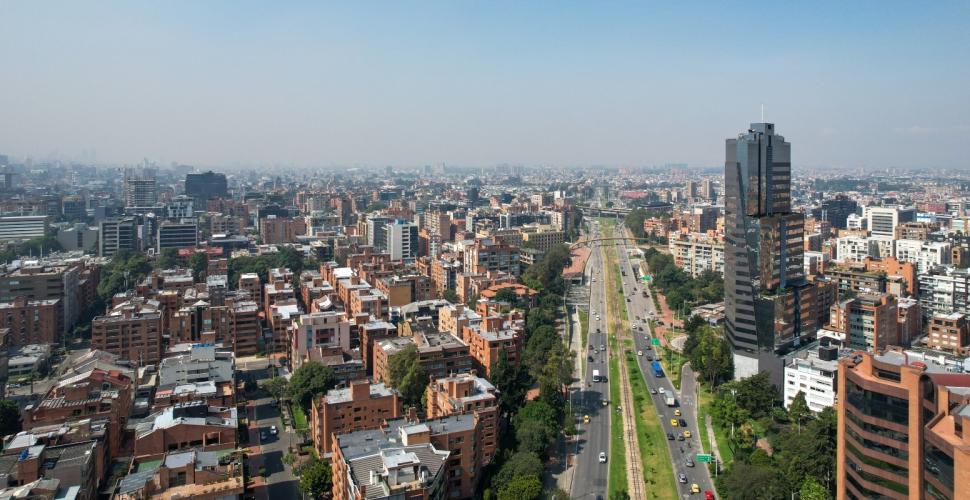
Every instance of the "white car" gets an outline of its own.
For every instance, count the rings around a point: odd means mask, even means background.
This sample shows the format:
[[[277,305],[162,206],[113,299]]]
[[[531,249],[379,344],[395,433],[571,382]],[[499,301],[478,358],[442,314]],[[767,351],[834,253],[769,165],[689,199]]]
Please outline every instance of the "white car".
[[[642,349],[641,351],[637,351],[638,356],[643,356],[643,354]]]
[[[599,462],[602,463],[606,463],[607,461],[607,456],[605,452],[600,452],[599,457]]]
[[[270,428],[270,434],[272,435],[276,435],[278,434],[278,430],[276,426],[274,425],[273,424]]]
[[[665,393],[665,389],[663,387],[659,387],[658,390],[659,394],[663,394]]]

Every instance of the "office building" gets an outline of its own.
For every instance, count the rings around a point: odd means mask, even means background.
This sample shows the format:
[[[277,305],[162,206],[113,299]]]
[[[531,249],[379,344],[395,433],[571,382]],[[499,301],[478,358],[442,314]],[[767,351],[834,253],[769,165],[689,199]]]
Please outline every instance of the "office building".
[[[5,216],[0,218],[0,243],[29,240],[44,237],[47,225],[47,216]]]
[[[873,207],[866,207],[865,212],[869,230],[872,235],[886,236],[891,238],[895,237],[897,226],[902,223],[916,221],[916,209],[911,207],[907,208],[896,206],[875,206]]]
[[[161,223],[158,229],[157,242],[156,248],[159,252],[164,249],[169,248],[193,248],[197,246],[198,242],[198,226],[196,222],[189,222],[185,221],[181,222],[166,221]]]
[[[390,255],[392,260],[398,260],[413,259],[417,257],[418,249],[418,226],[415,224],[398,220],[385,226],[385,233],[387,246],[386,250]]]
[[[838,409],[836,494],[838,499],[905,498],[951,499],[970,497],[970,433],[964,429],[970,429],[970,375],[952,373],[929,358],[917,359],[907,352],[893,350],[879,353],[857,353],[841,360],[838,372],[838,391],[841,400]]]
[[[851,215],[857,214],[859,207],[858,203],[847,195],[843,194],[839,194],[834,197],[826,199],[822,201],[820,208],[813,210],[812,215],[817,219],[826,221],[833,227],[839,229],[847,229],[847,218]]]
[[[185,185],[185,194],[197,200],[207,200],[211,198],[225,198],[228,196],[226,175],[222,173],[215,173],[211,171],[201,173],[192,173],[186,174]]]
[[[774,125],[769,123],[754,123],[748,131],[726,141],[725,185],[725,335],[732,346],[736,378],[742,378],[766,371],[770,373],[773,383],[780,388],[783,377],[783,363],[780,355],[813,338],[817,323],[814,315],[814,295],[812,285],[805,280],[803,262],[804,214],[791,211],[791,184],[790,144],[774,132]]]
[[[99,228],[99,232],[100,238],[98,246],[98,255],[104,257],[113,257],[117,252],[125,250],[130,251],[139,251],[138,232],[138,224],[134,218],[129,218],[105,220],[101,221]]]
[[[387,225],[396,221],[392,217],[377,215],[369,215],[366,219],[366,239],[369,246],[373,247],[375,251],[382,252],[387,251]],[[415,244],[415,249],[418,247]]]

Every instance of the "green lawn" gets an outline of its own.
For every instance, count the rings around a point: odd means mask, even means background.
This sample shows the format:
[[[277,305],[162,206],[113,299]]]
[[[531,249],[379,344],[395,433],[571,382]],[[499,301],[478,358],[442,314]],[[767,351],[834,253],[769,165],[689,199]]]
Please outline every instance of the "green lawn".
[[[588,343],[588,338],[589,316],[588,312],[579,309],[578,314],[580,319],[581,325],[581,333],[582,345],[585,347]]]
[[[719,447],[720,458],[725,466],[729,466],[733,461],[733,452],[730,445],[729,434],[731,430],[717,425],[712,422],[715,438]],[[704,420],[705,416],[710,414],[710,408],[713,402],[714,397],[708,388],[703,385],[699,385],[698,390],[698,397],[699,409],[698,416],[700,425]],[[707,441],[706,432],[702,432],[702,437],[706,450],[711,450],[710,443]]]
[[[619,359],[614,355],[609,358],[610,398],[611,404],[603,410],[609,411],[611,423],[608,492],[607,498],[613,498],[615,493],[621,491],[626,491],[628,485],[625,459],[626,455],[622,416],[614,408],[621,400],[619,382]],[[610,338],[611,348],[615,354],[616,342],[612,334]]]
[[[293,417],[294,423],[294,429],[298,430],[301,429],[308,429],[308,424],[306,416],[299,404],[291,404],[290,407],[291,413]]]
[[[635,408],[638,443],[643,468],[645,492],[648,498],[661,499],[677,499],[677,486],[673,472],[670,455],[667,451],[666,435],[650,397],[648,389],[638,366],[636,356],[631,352],[627,352],[627,365]]]

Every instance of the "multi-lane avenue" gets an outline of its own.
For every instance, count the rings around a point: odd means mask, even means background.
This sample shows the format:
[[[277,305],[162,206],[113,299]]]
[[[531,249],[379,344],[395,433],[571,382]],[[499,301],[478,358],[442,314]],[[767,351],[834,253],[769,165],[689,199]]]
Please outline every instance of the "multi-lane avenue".
[[[620,382],[606,380],[608,372],[607,356],[620,353],[607,353],[608,341],[607,293],[616,293],[616,289],[603,282],[607,278],[604,266],[619,264],[623,286],[623,293],[636,350],[641,373],[651,394],[651,398],[664,431],[673,437],[667,443],[680,496],[690,496],[692,486],[697,485],[701,499],[706,491],[713,491],[712,478],[704,464],[697,463],[696,455],[701,451],[693,381],[685,380],[682,394],[676,392],[668,376],[655,377],[650,362],[660,354],[651,345],[652,334],[647,318],[656,314],[651,298],[643,296],[643,285],[639,280],[627,253],[629,245],[617,243],[617,262],[606,262],[605,252],[597,246],[593,249],[585,271],[585,278],[590,287],[588,342],[577,355],[585,357],[587,366],[578,388],[572,395],[573,410],[580,416],[580,429],[571,494],[572,498],[581,499],[605,498],[607,491],[608,463],[601,463],[600,453],[605,453],[607,462],[613,458],[609,456],[611,402],[608,407],[602,403],[609,398],[609,384]],[[594,223],[590,226],[589,237],[595,239],[601,237],[601,229]],[[675,406],[668,406],[665,398],[666,394],[675,394]],[[597,372],[603,377],[598,382],[593,379]],[[677,426],[672,426],[671,419],[677,419]],[[690,437],[684,437],[684,431],[690,431]],[[681,419],[688,425],[681,426]]]
[[[608,463],[600,462],[600,453],[605,453],[609,461],[610,421],[609,408],[603,407],[603,401],[609,399],[609,381],[592,381],[595,370],[605,377],[608,371],[606,347],[607,343],[607,325],[605,289],[602,285],[604,257],[601,251],[594,249],[585,270],[585,281],[591,284],[588,337],[588,343],[592,348],[585,346],[577,355],[586,357],[587,366],[578,391],[572,392],[573,411],[580,415],[579,438],[577,442],[575,470],[572,483],[571,497],[575,499],[588,499],[605,498],[607,491]],[[583,422],[588,415],[589,422]],[[591,237],[596,237],[594,232]]]
[[[619,246],[617,254],[619,268],[626,274],[621,276],[628,314],[637,352],[641,372],[651,393],[651,397],[665,431],[675,437],[668,441],[668,450],[672,458],[674,472],[680,494],[690,494],[692,485],[696,484],[702,498],[706,491],[714,491],[711,476],[705,464],[697,463],[696,456],[701,450],[699,433],[703,431],[697,425],[697,405],[693,381],[685,380],[681,393],[676,392],[671,380],[667,376],[655,377],[650,361],[660,355],[651,345],[652,333],[647,318],[652,315],[659,316],[651,299],[643,294],[644,287],[632,265],[627,250],[633,246],[625,243]],[[665,395],[671,393],[676,394],[676,403],[673,407],[666,404]],[[680,440],[685,431],[690,431],[690,437]],[[672,425],[674,418],[678,423],[677,427]],[[681,420],[687,423],[686,428],[681,425]]]

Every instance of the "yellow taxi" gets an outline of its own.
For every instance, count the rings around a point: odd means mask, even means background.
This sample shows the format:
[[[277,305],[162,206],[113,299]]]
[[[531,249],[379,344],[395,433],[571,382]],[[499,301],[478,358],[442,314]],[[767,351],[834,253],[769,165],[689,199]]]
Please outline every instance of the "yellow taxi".
[[[589,415],[585,415],[584,414],[583,421],[585,424],[589,424],[590,423],[590,419]]]
[[[691,438],[691,433],[689,430],[685,430],[683,433],[684,438],[688,439]]]
[[[674,415],[679,417],[680,416],[682,415],[681,411],[679,408],[674,410]]]
[[[676,427],[678,426],[678,422],[677,419],[671,419],[670,422],[672,427]]]
[[[692,482],[690,490],[692,494],[695,494],[700,493],[700,489],[698,485],[699,484],[693,483]]]

